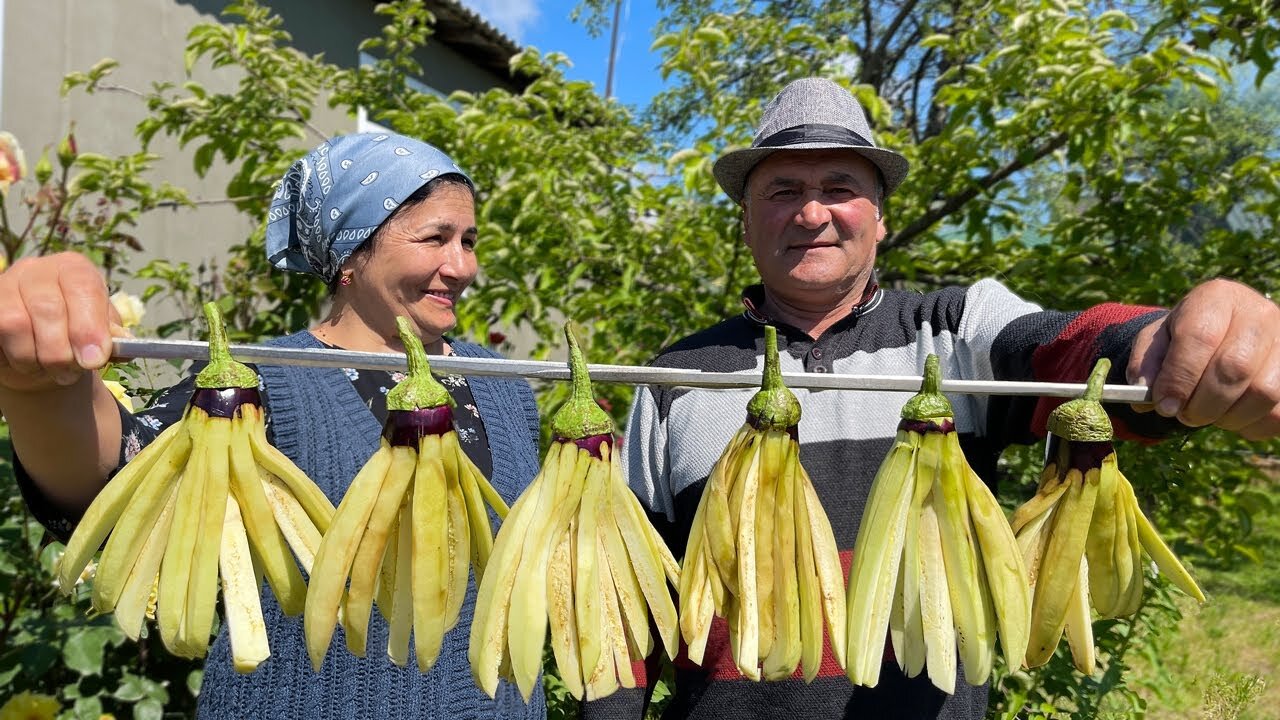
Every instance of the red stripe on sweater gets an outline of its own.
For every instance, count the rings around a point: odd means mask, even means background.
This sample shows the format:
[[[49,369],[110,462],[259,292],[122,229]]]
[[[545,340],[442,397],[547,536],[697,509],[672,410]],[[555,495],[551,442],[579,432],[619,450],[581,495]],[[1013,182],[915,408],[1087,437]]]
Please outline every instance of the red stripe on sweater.
[[[712,621],[702,665],[698,665],[688,658],[687,647],[682,639],[678,656],[675,660],[676,667],[682,670],[702,671],[711,680],[739,680],[745,678],[735,664],[732,654],[727,621],[717,615]],[[845,675],[833,655],[824,614],[823,653],[817,677],[822,678],[841,677]],[[843,576],[846,583],[850,571],[852,550],[845,550],[840,552]],[[885,662],[894,662],[892,649],[886,633]],[[803,680],[804,675],[802,666],[793,673],[791,680]],[[845,622],[842,617],[839,622]]]
[[[1035,380],[1050,382],[1085,382],[1100,353],[1098,342],[1102,333],[1112,327],[1160,309],[1156,307],[1127,305],[1116,303],[1106,303],[1085,310],[1064,328],[1058,336],[1035,350],[1032,357],[1032,367]],[[1046,434],[1049,414],[1068,399],[1064,398],[1041,398],[1038,402],[1033,417],[1032,430],[1041,437]],[[1114,422],[1114,429],[1117,437],[1124,439],[1143,439],[1131,433],[1121,422]]]
[[[631,667],[632,673],[636,682],[636,687],[642,688],[649,687],[647,661],[644,659],[631,661]],[[655,638],[655,642],[660,646],[661,642]],[[658,653],[654,653],[653,657],[658,657]]]

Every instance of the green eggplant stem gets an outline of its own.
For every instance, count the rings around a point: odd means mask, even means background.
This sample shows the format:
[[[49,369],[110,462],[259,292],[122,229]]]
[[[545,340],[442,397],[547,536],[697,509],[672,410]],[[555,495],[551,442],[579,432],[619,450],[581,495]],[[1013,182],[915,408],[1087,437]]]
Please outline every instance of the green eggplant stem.
[[[1083,399],[1100,403],[1102,399],[1102,394],[1105,382],[1110,370],[1111,364],[1110,360],[1104,357],[1099,359],[1095,365],[1087,380],[1086,389]]]
[[[399,336],[405,349],[409,371],[408,376],[388,392],[386,398],[388,411],[409,411],[447,406],[453,407],[454,401],[446,388],[433,377],[425,349],[408,319],[402,316],[397,316],[396,321]]]
[[[217,305],[211,301],[203,305],[203,312],[208,325],[209,364],[196,376],[196,387],[202,389],[249,388],[257,388],[259,384],[256,372],[247,366],[233,359],[229,351],[229,344],[224,323]]]
[[[765,341],[764,365],[761,390],[756,393],[747,405],[748,419],[758,430],[788,430],[797,426],[801,416],[801,406],[795,395],[785,385],[782,380],[779,362],[776,327],[764,325]]]
[[[596,402],[592,385],[588,372],[586,358],[571,323],[565,322],[564,331],[569,349],[569,363],[571,375],[571,397],[553,416],[551,424],[554,437],[563,440],[577,440],[600,435],[613,435],[614,425],[611,418]]]
[[[953,407],[944,394],[940,391],[941,379],[940,361],[937,355],[931,353],[926,359],[921,390],[905,404],[900,416],[907,420],[922,421],[941,418],[948,418],[954,415]]]
[[[1062,404],[1050,414],[1047,425],[1049,431],[1067,440],[1097,442],[1113,440],[1113,429],[1110,419],[1101,403],[1103,387],[1111,366],[1110,359],[1100,358],[1095,365],[1087,381],[1086,391],[1083,397]]]

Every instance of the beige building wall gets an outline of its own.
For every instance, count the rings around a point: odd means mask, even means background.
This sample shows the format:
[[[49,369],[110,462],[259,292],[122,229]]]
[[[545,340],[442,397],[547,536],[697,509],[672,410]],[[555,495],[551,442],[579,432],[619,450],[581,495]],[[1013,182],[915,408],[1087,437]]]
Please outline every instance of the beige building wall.
[[[79,150],[113,155],[137,151],[141,147],[133,131],[147,111],[142,98],[125,90],[87,94],[80,89],[60,98],[59,87],[66,73],[86,70],[105,57],[120,62],[106,83],[145,93],[155,81],[179,84],[187,80],[183,59],[187,33],[195,24],[218,20],[223,0],[0,0],[3,29],[0,57],[0,128],[16,135],[32,166],[43,147],[56,145],[74,121]],[[224,197],[231,170],[217,162],[205,178],[198,178],[191,167],[195,145],[182,150],[172,138],[157,134],[150,149],[161,156],[149,178],[156,184],[165,181],[187,190],[198,207],[166,209],[147,214],[133,231],[145,249],[129,263],[134,269],[155,258],[211,267],[224,265],[227,248],[244,240],[258,223],[217,202]],[[264,0],[282,17],[296,47],[307,53],[324,53],[326,60],[349,67],[359,63],[358,42],[377,33],[381,25],[373,0]],[[431,88],[446,93],[456,89],[480,90],[509,83],[440,42],[433,42],[419,54]],[[357,131],[358,119],[318,103],[311,123],[328,135]],[[215,91],[231,89],[237,78],[229,71],[197,68],[194,79]],[[144,325],[152,327],[177,317],[174,308],[152,301]],[[139,280],[123,279],[122,288],[137,293],[145,285]],[[323,139],[315,135],[304,143],[309,147]]]
[[[112,2],[78,0],[4,0],[3,83],[0,99],[0,126],[17,136],[32,164],[44,146],[57,143],[73,122],[79,150],[114,155],[141,149],[133,129],[147,115],[144,100],[125,90],[90,94],[74,89],[65,99],[59,96],[60,81],[69,72],[86,70],[105,57],[121,63],[106,82],[143,93],[155,82],[181,83],[187,80],[182,64],[187,32],[195,25],[215,18],[173,0],[128,0]],[[130,265],[136,268],[155,258],[210,267],[223,265],[227,247],[244,240],[255,224],[228,205],[214,202],[191,208],[163,209],[146,214],[133,231],[146,251],[134,256]],[[192,168],[193,145],[182,151],[172,138],[156,135],[151,150],[159,155],[149,179],[154,183],[167,182],[187,190],[194,200],[208,202],[223,198],[231,172],[217,163],[205,178],[199,178]],[[336,132],[354,130],[354,121],[332,113],[317,119],[317,126]],[[229,88],[234,81],[227,73],[197,72],[195,79],[213,88]],[[148,306],[147,326],[175,318],[173,309],[155,301]],[[139,293],[144,283],[126,278],[124,289]]]
[[[182,62],[187,33],[194,25],[214,18],[187,5],[167,0],[0,0],[3,4],[3,63],[0,90],[0,127],[18,137],[32,166],[45,146],[56,145],[74,121],[78,150],[113,155],[136,152],[141,148],[133,129],[147,115],[144,101],[128,91],[101,92],[91,95],[76,89],[63,99],[58,92],[64,75],[88,69],[105,57],[121,63],[106,82],[145,93],[154,82],[182,83],[187,80]],[[209,268],[225,266],[226,250],[252,233],[254,222],[223,203],[150,211],[131,231],[145,250],[132,256],[126,266],[135,270],[155,258]],[[230,169],[217,164],[205,178],[199,178],[191,167],[194,146],[182,151],[174,140],[157,134],[150,149],[159,156],[148,179],[156,185],[164,181],[187,190],[192,199],[207,201],[224,197]],[[158,297],[147,304],[142,333],[183,316],[172,302]],[[168,363],[151,361],[139,364],[145,374],[138,380],[142,387],[164,387],[180,378]],[[229,89],[234,81],[225,73],[214,75],[205,71],[194,78],[214,89]],[[117,276],[112,284],[139,296],[147,281]],[[322,127],[354,129],[354,123],[337,116],[321,119]],[[204,327],[194,327],[174,337],[200,339]]]

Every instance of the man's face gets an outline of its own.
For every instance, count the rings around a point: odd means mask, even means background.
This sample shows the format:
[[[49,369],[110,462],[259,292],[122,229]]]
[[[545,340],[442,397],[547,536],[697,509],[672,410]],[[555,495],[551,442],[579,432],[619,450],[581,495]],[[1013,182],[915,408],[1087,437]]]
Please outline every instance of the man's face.
[[[789,304],[810,307],[835,307],[853,295],[861,293],[872,272],[877,244],[886,233],[878,212],[878,186],[875,166],[852,150],[781,151],[770,156],[754,167],[748,179],[744,201],[744,241],[751,251],[767,290]]]

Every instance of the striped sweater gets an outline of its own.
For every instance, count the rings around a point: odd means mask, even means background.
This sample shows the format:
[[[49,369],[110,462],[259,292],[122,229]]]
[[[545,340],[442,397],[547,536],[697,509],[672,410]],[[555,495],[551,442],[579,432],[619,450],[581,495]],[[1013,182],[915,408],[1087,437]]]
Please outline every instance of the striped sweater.
[[[778,325],[781,371],[897,375],[922,372],[926,355],[938,354],[945,379],[1083,381],[1098,356],[1113,359],[1112,382],[1122,382],[1131,342],[1139,329],[1159,317],[1160,309],[1107,304],[1077,313],[1049,312],[1021,299],[994,280],[983,280],[967,288],[950,288],[927,294],[875,289],[847,316],[816,340],[794,328]],[[830,717],[979,719],[986,713],[987,687],[958,682],[954,696],[936,690],[925,675],[909,680],[900,673],[889,649],[878,687],[854,689],[836,664],[828,646],[818,678],[807,686],[797,673],[790,681],[758,683],[743,679],[732,661],[725,621],[716,617],[701,668],[681,654],[676,660],[675,693],[665,714],[671,718]],[[744,422],[747,403],[756,390],[645,387],[638,389],[629,421],[625,449],[628,480],[678,557],[682,553],[706,477],[730,438]],[[832,524],[846,572],[872,478],[892,443],[901,408],[911,393],[793,389],[804,409],[799,428],[801,457]],[[954,394],[955,422],[968,459],[981,476],[993,484],[996,459],[1008,444],[1030,442],[1043,434],[1047,414],[1062,401]],[[751,308],[763,307],[763,289],[756,285],[743,295],[748,311],[680,341],[659,355],[654,365],[725,372],[761,372],[763,365],[763,316]],[[647,698],[643,686],[584,706],[588,718],[640,718]],[[1169,431],[1169,421],[1137,414],[1124,407],[1111,407],[1120,435],[1156,436]],[[656,665],[651,659],[647,673],[637,664],[637,680],[654,677]]]

